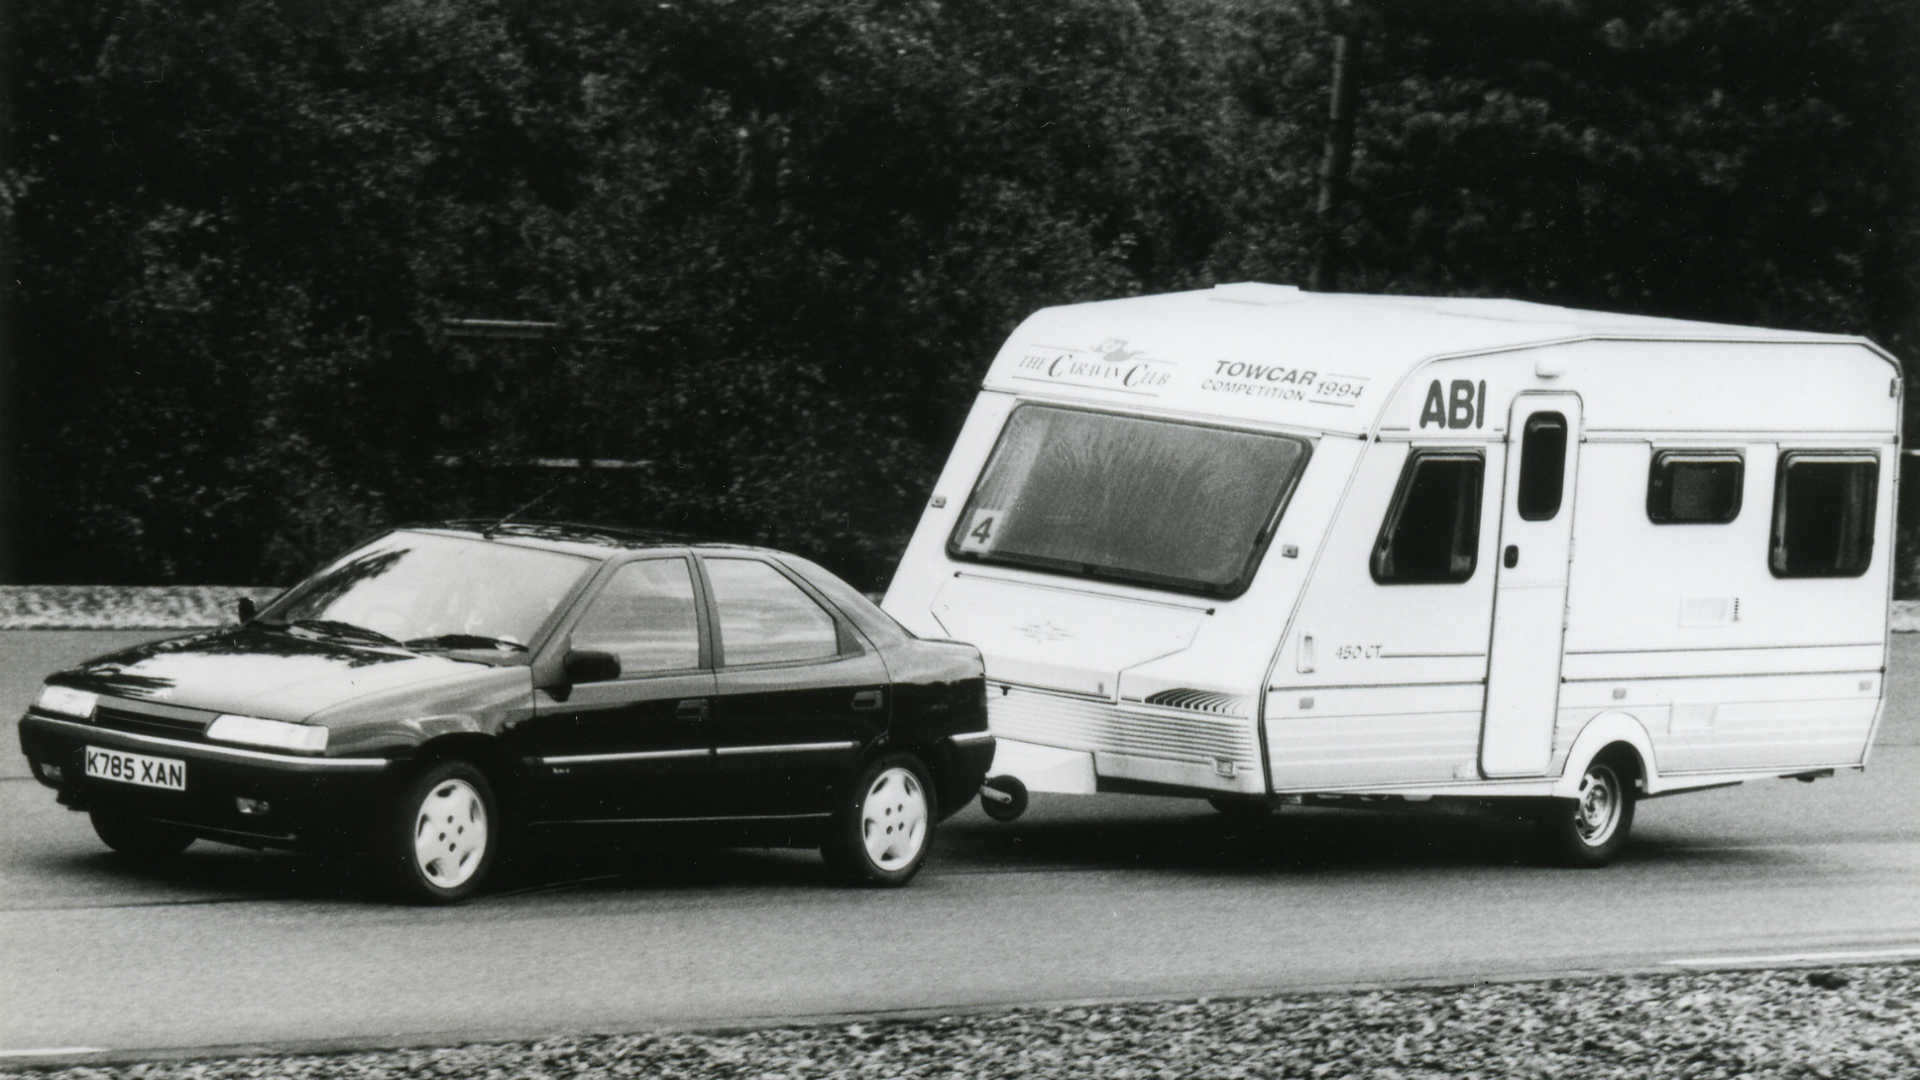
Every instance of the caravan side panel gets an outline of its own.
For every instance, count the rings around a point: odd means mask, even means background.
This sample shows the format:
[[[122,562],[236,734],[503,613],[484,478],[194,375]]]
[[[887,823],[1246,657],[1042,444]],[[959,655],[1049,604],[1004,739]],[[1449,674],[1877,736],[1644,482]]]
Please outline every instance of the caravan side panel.
[[[1499,515],[1498,480],[1505,456],[1500,444],[1434,437],[1415,441],[1386,441],[1369,445],[1277,660],[1267,697],[1264,721],[1271,779],[1275,791],[1319,791],[1383,785],[1413,785],[1475,778],[1483,709]],[[1382,584],[1375,580],[1370,558],[1409,457],[1423,451],[1466,453],[1479,458],[1493,490],[1481,498],[1478,542],[1472,575],[1460,583]]]

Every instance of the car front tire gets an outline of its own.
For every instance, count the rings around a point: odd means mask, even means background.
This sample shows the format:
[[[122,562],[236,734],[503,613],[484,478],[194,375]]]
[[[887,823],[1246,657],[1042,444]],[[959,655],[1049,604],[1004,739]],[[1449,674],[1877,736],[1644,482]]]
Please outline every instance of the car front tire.
[[[862,769],[837,808],[822,850],[829,865],[845,880],[856,885],[895,887],[905,885],[920,869],[929,853],[938,816],[937,797],[923,762],[910,753],[881,755]]]
[[[482,770],[465,760],[449,759],[429,764],[401,786],[382,822],[381,851],[389,885],[400,900],[426,904],[450,904],[465,900],[482,889],[501,847],[503,821],[491,784]]]

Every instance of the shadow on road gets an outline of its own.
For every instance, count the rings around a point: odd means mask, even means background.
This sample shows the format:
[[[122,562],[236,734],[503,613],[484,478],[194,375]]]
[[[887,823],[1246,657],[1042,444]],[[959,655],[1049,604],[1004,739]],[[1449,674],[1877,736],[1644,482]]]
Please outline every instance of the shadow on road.
[[[1263,819],[1235,820],[1201,808],[1188,816],[1088,821],[1027,821],[949,830],[941,853],[943,868],[983,871],[1069,867],[1102,870],[1139,869],[1237,875],[1395,867],[1511,866],[1534,861],[1533,834],[1519,823],[1497,819],[1379,811],[1334,811],[1291,808]]]
[[[105,850],[28,856],[14,860],[8,871],[46,881],[59,880],[65,893],[88,897],[93,903],[61,903],[62,907],[238,902],[269,898],[276,899],[354,902],[365,894],[353,876],[337,863],[311,855],[257,852],[203,842],[181,855],[159,860],[136,860]]]
[[[993,823],[972,809],[941,827],[928,877],[1048,871],[1134,871],[1220,878],[1273,877],[1404,871],[1547,867],[1525,822],[1496,816],[1379,810],[1287,809],[1268,818],[1245,820],[1221,816],[1201,806],[1186,812],[1165,803],[1134,813],[1036,815],[1011,824]],[[553,894],[670,894],[742,889],[836,890],[843,887],[811,847],[717,847],[711,838],[663,833],[617,835],[562,834],[532,836],[498,875],[491,893],[494,901]],[[182,856],[157,862],[137,862],[105,851],[48,853],[19,860],[12,869],[27,875],[63,878],[67,891],[89,895],[101,906],[281,900],[383,905],[388,902],[370,866],[337,858],[244,850],[203,842]],[[1793,854],[1761,846],[1707,846],[1643,835],[1619,859],[1620,865],[1757,866],[1793,862]]]

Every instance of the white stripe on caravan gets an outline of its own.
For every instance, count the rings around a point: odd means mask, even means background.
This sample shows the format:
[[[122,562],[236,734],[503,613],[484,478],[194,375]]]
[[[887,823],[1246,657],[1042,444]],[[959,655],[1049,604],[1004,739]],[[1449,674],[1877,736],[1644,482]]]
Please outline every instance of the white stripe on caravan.
[[[1698,968],[1768,964],[1795,964],[1920,958],[1920,945],[1878,949],[1844,950],[1824,952],[1784,953],[1757,955],[1687,958],[1662,961],[1665,965]]]

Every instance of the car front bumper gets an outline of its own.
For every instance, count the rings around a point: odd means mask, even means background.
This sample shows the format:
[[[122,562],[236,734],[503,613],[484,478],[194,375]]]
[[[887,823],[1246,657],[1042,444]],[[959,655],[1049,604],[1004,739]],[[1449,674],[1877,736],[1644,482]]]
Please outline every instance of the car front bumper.
[[[253,846],[320,850],[355,843],[368,835],[393,763],[390,759],[313,757],[123,731],[30,711],[19,722],[20,743],[38,781],[59,791],[60,803],[76,810],[108,808],[186,827],[202,837]],[[185,790],[169,790],[87,776],[84,759],[88,747],[175,760],[185,764]],[[242,811],[242,800],[250,801],[252,813]]]

